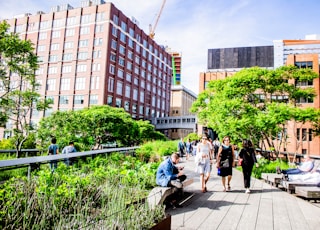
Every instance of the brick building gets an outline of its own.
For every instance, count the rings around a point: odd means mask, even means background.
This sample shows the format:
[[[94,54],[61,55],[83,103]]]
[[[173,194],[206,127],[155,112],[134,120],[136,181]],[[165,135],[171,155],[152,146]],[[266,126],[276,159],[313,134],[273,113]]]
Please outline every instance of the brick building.
[[[36,124],[41,118],[57,110],[76,110],[95,105],[102,105],[107,104],[111,106],[124,108],[135,119],[150,119],[154,117],[164,117],[169,115],[170,107],[170,91],[172,79],[172,57],[164,48],[148,36],[138,25],[137,21],[126,16],[111,3],[106,3],[102,0],[88,1],[81,1],[81,7],[74,8],[68,4],[53,7],[49,13],[39,12],[33,15],[29,14],[19,15],[6,21],[10,24],[10,32],[18,33],[21,39],[30,39],[35,46],[35,50],[40,62],[40,66],[36,74],[37,80],[40,84],[39,93],[46,98],[52,98],[54,102],[53,108],[42,113],[34,112],[31,117],[32,122]],[[10,129],[0,137],[10,136]]]

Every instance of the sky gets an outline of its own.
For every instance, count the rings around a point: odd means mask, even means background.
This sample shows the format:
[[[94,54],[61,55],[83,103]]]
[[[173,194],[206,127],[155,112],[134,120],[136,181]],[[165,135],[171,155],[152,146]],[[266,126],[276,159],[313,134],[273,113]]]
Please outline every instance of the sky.
[[[167,0],[155,30],[155,41],[159,44],[169,47],[172,51],[179,52],[182,56],[181,71],[182,85],[198,95],[199,89],[199,73],[207,71],[207,49],[273,45],[273,40],[296,39],[304,39],[305,35],[320,34],[320,15],[319,11],[320,5],[320,0]],[[140,28],[149,34],[149,24],[154,25],[162,4],[163,0],[104,0],[107,2],[111,2],[129,18],[133,17],[138,20]],[[80,6],[81,0],[0,0],[0,19],[11,18],[16,15],[26,13],[34,14],[38,11],[50,12],[50,7],[68,3],[75,8]]]

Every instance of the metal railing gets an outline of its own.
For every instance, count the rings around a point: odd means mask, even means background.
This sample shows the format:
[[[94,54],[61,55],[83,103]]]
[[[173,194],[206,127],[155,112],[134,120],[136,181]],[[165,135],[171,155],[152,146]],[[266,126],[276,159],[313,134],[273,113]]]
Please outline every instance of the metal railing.
[[[1,160],[0,163],[0,171],[7,170],[24,167],[28,167],[28,178],[30,178],[31,172],[33,168],[42,163],[50,163],[50,161],[63,161],[67,159],[77,158],[82,157],[87,157],[89,156],[94,157],[95,155],[112,153],[113,152],[118,152],[131,153],[135,150],[139,148],[139,145],[134,147],[112,148],[107,149],[95,150],[88,151],[82,152],[77,152],[66,154],[61,154],[45,156],[31,157],[21,158],[6,160]]]

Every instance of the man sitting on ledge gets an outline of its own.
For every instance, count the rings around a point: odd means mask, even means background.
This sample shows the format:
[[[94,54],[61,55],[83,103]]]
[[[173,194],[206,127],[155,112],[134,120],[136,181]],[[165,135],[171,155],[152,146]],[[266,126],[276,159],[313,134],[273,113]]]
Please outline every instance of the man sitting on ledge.
[[[301,165],[296,168],[290,168],[285,170],[281,170],[280,167],[276,167],[278,168],[276,169],[278,174],[284,174],[286,177],[287,179],[287,175],[296,174],[301,174],[309,172],[314,168],[314,160],[313,160],[308,156],[310,155],[305,155],[304,157],[304,161]]]
[[[183,186],[182,182],[187,178],[182,171],[184,167],[177,167],[176,164],[179,163],[179,155],[175,153],[172,154],[172,155],[162,162],[159,166],[157,170],[156,179],[156,184],[162,187],[175,187],[181,189]]]

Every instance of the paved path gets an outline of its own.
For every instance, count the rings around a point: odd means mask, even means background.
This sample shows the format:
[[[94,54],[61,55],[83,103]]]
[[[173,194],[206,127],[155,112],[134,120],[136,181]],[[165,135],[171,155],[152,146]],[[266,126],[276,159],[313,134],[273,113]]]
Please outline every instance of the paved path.
[[[222,192],[223,188],[221,182],[221,177],[217,176],[216,168],[213,168],[211,177],[207,184],[208,192],[202,194],[199,177],[194,171],[195,164],[192,157],[188,162],[184,158],[180,164],[185,166],[185,173],[189,178],[194,177],[194,183],[184,189],[195,194],[192,198],[183,203],[183,207],[168,211],[172,216],[171,229],[188,230],[192,230],[201,229],[205,230],[218,229],[224,229],[229,230],[233,229],[246,230],[254,229],[263,230],[275,230],[279,229],[284,230],[316,230],[320,229],[320,207],[286,192],[262,181],[252,178],[251,183],[251,194],[244,193],[242,173],[233,168],[233,178],[231,182],[231,192]]]

